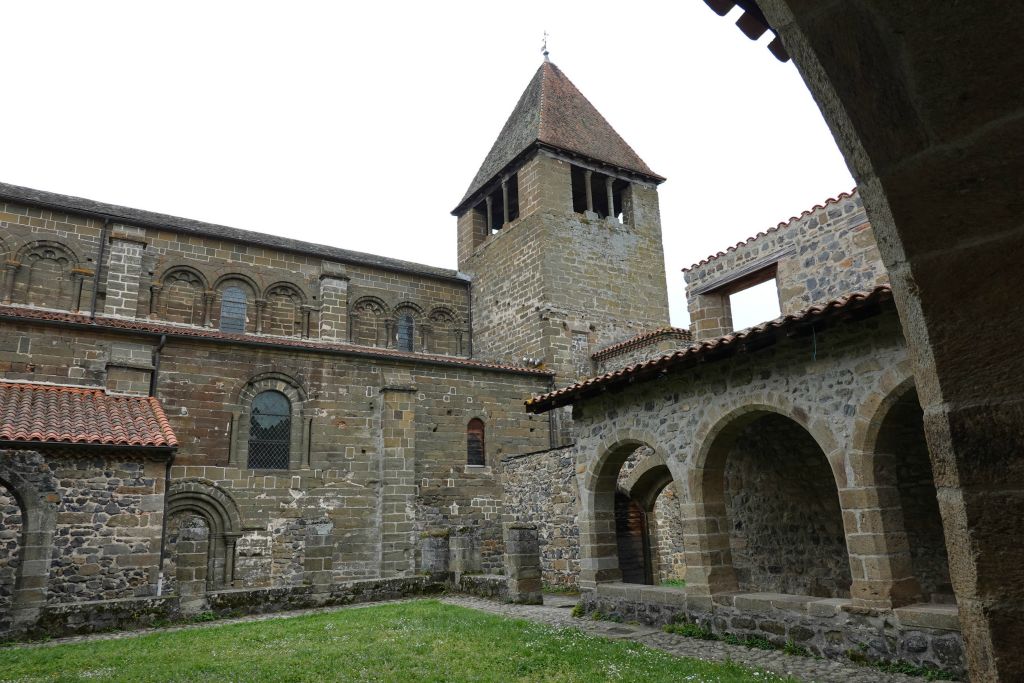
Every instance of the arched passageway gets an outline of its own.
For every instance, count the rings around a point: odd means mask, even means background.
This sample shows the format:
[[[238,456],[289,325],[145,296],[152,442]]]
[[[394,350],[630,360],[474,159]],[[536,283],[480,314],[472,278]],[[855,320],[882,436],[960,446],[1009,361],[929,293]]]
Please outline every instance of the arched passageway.
[[[837,486],[827,457],[813,437],[796,421],[775,412],[757,411],[739,416],[716,435],[704,472],[705,506],[717,520],[717,528],[728,537],[728,551],[721,554],[722,563],[733,570],[736,589],[753,592],[776,592],[819,597],[850,597],[851,573]]]
[[[877,487],[896,491],[892,503],[899,513],[897,525],[888,536],[889,543],[896,553],[909,553],[909,571],[916,581],[923,600],[946,603],[955,601],[952,593],[947,552],[930,459],[924,433],[923,414],[916,391],[912,387],[892,404],[880,423],[874,456],[875,479]]]
[[[12,628],[12,622],[15,592],[20,572],[19,569],[22,562],[23,512],[21,506],[11,490],[0,480],[0,634]]]
[[[656,585],[673,578],[679,579],[682,572],[682,521],[671,473],[662,457],[654,453],[653,449],[644,446],[635,450],[625,461],[618,472],[615,496],[615,514],[616,548],[623,582]]]

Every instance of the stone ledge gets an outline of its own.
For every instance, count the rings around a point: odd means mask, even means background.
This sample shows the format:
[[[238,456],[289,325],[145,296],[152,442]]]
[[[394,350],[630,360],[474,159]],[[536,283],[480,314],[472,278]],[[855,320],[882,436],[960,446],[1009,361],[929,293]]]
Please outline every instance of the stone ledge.
[[[953,604],[929,604],[921,603],[894,609],[894,613],[902,626],[954,631],[961,631],[957,606]]]

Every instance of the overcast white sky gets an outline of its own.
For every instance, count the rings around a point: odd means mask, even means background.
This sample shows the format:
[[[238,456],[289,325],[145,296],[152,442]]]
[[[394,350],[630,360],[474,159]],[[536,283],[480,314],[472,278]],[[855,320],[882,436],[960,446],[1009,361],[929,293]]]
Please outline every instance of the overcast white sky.
[[[5,84],[0,181],[446,267],[456,267],[454,208],[541,60],[541,33],[549,31],[551,57],[651,167],[668,178],[659,191],[673,324],[688,325],[680,269],[852,187],[852,180],[820,114],[792,64],[777,63],[761,42],[750,42],[733,24],[737,13],[721,19],[698,0],[482,3],[478,2],[55,2],[5,3],[0,55]],[[735,314],[738,327],[769,317],[755,304]]]

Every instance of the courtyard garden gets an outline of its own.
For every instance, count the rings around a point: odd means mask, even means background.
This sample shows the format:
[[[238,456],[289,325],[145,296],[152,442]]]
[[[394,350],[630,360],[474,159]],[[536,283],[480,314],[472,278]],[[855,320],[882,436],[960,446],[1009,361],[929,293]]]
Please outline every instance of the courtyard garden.
[[[636,643],[613,641],[584,634],[575,629],[558,629],[427,600],[283,618],[146,634],[139,637],[0,649],[0,682],[85,681],[216,681],[220,682],[353,681],[625,681],[778,682],[791,680],[763,671],[756,671],[731,663],[716,663],[675,657]]]

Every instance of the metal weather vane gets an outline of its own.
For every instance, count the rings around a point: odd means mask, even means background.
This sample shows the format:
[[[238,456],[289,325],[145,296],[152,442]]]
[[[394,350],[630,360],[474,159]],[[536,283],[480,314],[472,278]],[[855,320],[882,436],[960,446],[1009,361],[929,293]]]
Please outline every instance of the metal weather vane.
[[[546,29],[543,34],[542,52],[545,61],[549,61],[549,53],[547,43],[549,35]]]

